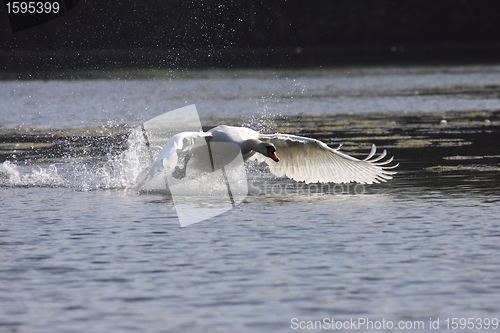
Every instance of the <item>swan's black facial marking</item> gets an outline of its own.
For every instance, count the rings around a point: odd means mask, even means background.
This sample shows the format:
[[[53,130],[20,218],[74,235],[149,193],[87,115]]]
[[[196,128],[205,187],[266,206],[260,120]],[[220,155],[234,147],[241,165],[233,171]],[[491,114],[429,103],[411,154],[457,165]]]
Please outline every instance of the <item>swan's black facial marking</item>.
[[[276,153],[276,148],[274,146],[270,145],[266,146],[268,157],[269,157],[275,161],[275,162],[279,162],[280,160]]]

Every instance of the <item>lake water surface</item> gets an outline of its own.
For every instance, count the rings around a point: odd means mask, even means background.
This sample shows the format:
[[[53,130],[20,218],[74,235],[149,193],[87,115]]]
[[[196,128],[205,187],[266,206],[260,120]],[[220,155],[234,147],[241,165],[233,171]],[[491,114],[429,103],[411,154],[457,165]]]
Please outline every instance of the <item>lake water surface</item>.
[[[426,333],[438,319],[442,331],[479,331],[498,331],[500,312],[500,66],[442,66],[296,70],[160,71],[93,73],[85,79],[0,81],[0,332],[293,332],[316,322],[372,320],[372,326],[345,327],[339,331],[374,331],[384,321],[387,332],[400,323]],[[343,151],[357,157],[367,156],[372,142],[396,158],[398,175],[387,183],[372,185],[307,185],[274,177],[255,164],[247,167],[250,192],[242,204],[218,216],[181,229],[172,199],[163,193],[138,193],[133,187],[138,172],[127,146],[129,131],[150,118],[189,104],[196,104],[204,128],[222,123],[249,126],[257,130],[286,132],[318,138],[334,147],[344,142]],[[450,327],[453,318],[474,318],[474,327]]]

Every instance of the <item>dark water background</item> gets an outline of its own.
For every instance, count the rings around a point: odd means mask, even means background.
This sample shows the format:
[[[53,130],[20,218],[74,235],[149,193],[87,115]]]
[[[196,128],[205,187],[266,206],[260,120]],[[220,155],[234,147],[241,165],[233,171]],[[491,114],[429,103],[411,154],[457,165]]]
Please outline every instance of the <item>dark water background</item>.
[[[291,332],[291,319],[308,320],[366,318],[372,320],[425,321],[424,331],[430,331],[429,319],[440,319],[441,329],[446,329],[445,318],[500,318],[500,217],[500,135],[500,66],[466,66],[462,67],[419,67],[355,68],[320,70],[292,70],[89,73],[87,80],[1,81],[0,88],[0,331],[11,332]],[[204,128],[221,123],[243,125],[269,132],[279,131],[318,138],[333,146],[344,143],[343,151],[357,157],[365,157],[372,142],[395,157],[399,173],[388,183],[366,186],[344,185],[306,185],[272,177],[253,165],[248,167],[250,194],[242,204],[220,216],[180,229],[171,198],[160,193],[139,194],[132,189],[137,171],[126,146],[130,130],[147,119],[188,104],[196,104]]]

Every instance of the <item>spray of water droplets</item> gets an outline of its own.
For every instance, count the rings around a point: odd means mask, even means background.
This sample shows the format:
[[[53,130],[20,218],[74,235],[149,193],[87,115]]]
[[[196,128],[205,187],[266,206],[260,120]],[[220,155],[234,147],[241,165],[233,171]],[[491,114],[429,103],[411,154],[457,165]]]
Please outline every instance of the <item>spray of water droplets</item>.
[[[24,161],[6,161],[0,164],[0,186],[13,187],[66,187],[84,191],[104,189],[130,189],[134,187],[137,177],[150,164],[150,156],[142,149],[141,138],[133,131],[128,138],[128,149],[118,154],[109,154],[104,161],[100,155],[94,158],[71,158],[64,162],[49,163],[43,162],[34,164]]]

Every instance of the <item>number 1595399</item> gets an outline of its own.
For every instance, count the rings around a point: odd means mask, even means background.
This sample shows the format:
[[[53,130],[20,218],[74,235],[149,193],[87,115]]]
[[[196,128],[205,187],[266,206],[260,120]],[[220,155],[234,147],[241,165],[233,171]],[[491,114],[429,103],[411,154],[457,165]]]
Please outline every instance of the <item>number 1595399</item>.
[[[454,330],[458,329],[462,330],[467,329],[497,329],[499,326],[499,320],[496,318],[448,318],[444,321],[446,322],[447,329],[451,329]]]
[[[53,13],[57,13],[61,10],[59,2],[44,2],[40,1],[36,2],[27,2],[7,1],[6,6],[8,14],[40,14],[44,13],[46,14]]]

